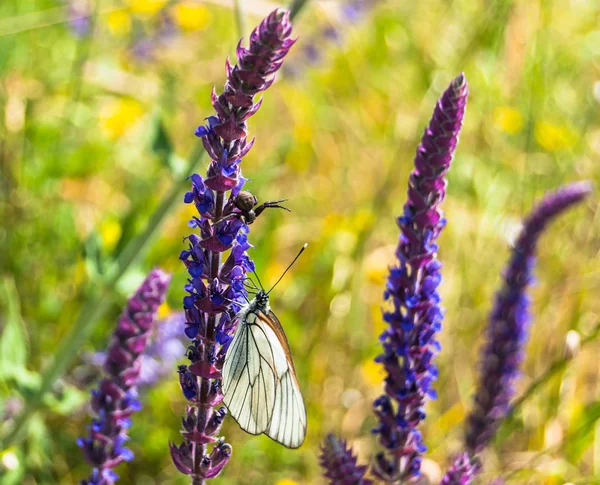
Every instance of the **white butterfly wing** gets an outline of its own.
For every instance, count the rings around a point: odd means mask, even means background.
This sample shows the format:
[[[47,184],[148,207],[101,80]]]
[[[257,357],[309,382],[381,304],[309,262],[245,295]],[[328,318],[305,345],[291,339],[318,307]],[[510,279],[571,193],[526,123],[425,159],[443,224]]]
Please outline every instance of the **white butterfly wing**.
[[[223,369],[223,384],[224,402],[227,406],[230,413],[245,432],[255,435],[265,432],[271,420],[275,394],[276,378],[273,369],[273,354],[270,343],[265,335],[258,326],[249,322],[255,318],[255,314],[249,313],[245,324],[241,322],[227,353]]]
[[[306,413],[292,361],[288,343],[280,323],[271,311],[266,315],[261,311],[248,313],[236,333],[227,354],[223,370],[223,383],[224,401],[233,417],[244,430],[252,434],[264,433],[276,441],[290,448],[297,448],[303,443],[306,432]]]
[[[295,372],[288,342],[282,327],[274,313],[270,311],[267,317],[258,319],[263,326],[270,331],[280,344],[276,349],[275,367],[278,378],[275,390],[275,403],[272,417],[269,427],[266,431],[267,436],[289,448],[297,448],[304,442],[307,422],[305,407]],[[261,312],[260,317],[265,317]]]

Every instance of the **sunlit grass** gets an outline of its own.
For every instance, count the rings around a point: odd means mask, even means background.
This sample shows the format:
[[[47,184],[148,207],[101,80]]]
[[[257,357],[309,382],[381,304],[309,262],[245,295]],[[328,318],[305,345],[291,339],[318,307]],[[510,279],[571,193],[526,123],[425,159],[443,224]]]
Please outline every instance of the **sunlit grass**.
[[[373,451],[371,401],[380,391],[380,373],[370,361],[378,352],[384,279],[398,236],[394,218],[401,213],[414,152],[435,100],[454,75],[464,70],[472,92],[443,210],[449,223],[439,242],[444,279],[441,291],[447,311],[439,360],[438,400],[429,404],[424,433],[430,452],[424,469],[435,478],[462,442],[461,423],[470,406],[483,328],[520,219],[545,192],[571,180],[599,180],[600,141],[597,3],[588,1],[432,1],[418,3],[382,1],[358,23],[342,23],[332,3],[310,2],[296,22],[297,45],[248,130],[258,141],[243,166],[249,189],[262,201],[287,197],[292,213],[269,212],[252,226],[253,255],[262,279],[272,282],[305,241],[310,247],[272,295],[272,303],[288,333],[309,414],[307,443],[297,451],[286,450],[266,438],[248,436],[229,420],[223,430],[235,453],[219,482],[226,484],[276,483],[280,485],[320,483],[317,452],[323,435],[333,430],[351,441],[364,462]],[[3,273],[15,280],[30,348],[26,369],[20,380],[0,384],[1,402],[14,387],[24,396],[37,385],[31,375],[44,367],[84,306],[86,284],[104,282],[106,267],[147,224],[159,201],[184,174],[186,159],[196,143],[193,131],[211,112],[210,89],[223,84],[225,56],[234,56],[238,37],[230,2],[182,2],[170,7],[181,30],[154,49],[152,60],[135,58],[130,48],[137,35],[154,35],[163,1],[112,2],[101,10],[93,37],[82,41],[71,35],[58,1],[0,3],[0,41],[0,165],[2,169],[0,251]],[[500,441],[485,456],[485,478],[520,469],[513,483],[600,483],[598,343],[591,343],[524,403]],[[600,221],[594,196],[591,202],[563,218],[542,237],[533,299],[535,319],[519,389],[523,390],[564,353],[566,334],[572,330],[585,338],[598,324]],[[87,471],[75,443],[85,420],[86,408],[59,404],[48,401],[28,431],[30,446],[2,451],[0,465],[25,472],[11,483],[76,483]],[[184,403],[173,371],[173,379],[147,392],[132,430],[135,461],[119,468],[123,484],[186,484],[170,462],[166,441],[177,440]],[[130,267],[118,286],[105,295],[106,314],[80,350],[102,349],[123,303],[147,270],[157,264],[175,273],[167,306],[179,311],[186,277],[178,258],[190,213],[183,202],[170,211],[151,246]],[[55,392],[79,392],[78,359]],[[174,150],[165,158],[156,146],[158,119],[167,131]],[[260,2],[243,2],[247,27],[259,21]],[[89,52],[76,79],[77,42],[89,42]],[[318,63],[308,62],[302,48],[310,43],[322,54]],[[325,42],[319,31],[334,26],[339,39]]]

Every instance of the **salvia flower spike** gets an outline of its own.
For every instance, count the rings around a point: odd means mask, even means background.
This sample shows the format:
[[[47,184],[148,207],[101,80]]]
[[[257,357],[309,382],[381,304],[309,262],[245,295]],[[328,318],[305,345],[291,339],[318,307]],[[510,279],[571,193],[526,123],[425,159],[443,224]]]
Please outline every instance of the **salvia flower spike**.
[[[466,451],[456,456],[452,464],[441,480],[439,485],[470,485],[473,481],[480,468],[480,462],[476,459],[472,459]]]
[[[192,190],[185,195],[185,203],[194,203],[199,215],[189,222],[198,232],[187,237],[188,247],[180,256],[190,274],[183,303],[186,318],[185,334],[191,341],[187,353],[190,365],[179,365],[178,373],[182,391],[188,402],[186,414],[182,421],[183,443],[170,445],[173,462],[179,471],[190,476],[194,485],[204,484],[206,480],[217,476],[228,462],[233,448],[217,435],[227,412],[222,404],[221,373],[226,353],[237,323],[236,316],[247,293],[244,287],[245,274],[255,269],[246,252],[251,246],[248,241],[248,225],[253,219],[248,215],[256,203],[254,196],[242,190],[245,180],[241,174],[240,162],[255,142],[247,140],[247,119],[259,110],[261,102],[254,97],[271,85],[289,50],[295,41],[290,37],[292,28],[287,10],[276,9],[251,32],[248,49],[242,46],[241,41],[237,48],[237,65],[226,64],[227,79],[223,93],[218,96],[213,88],[211,100],[217,115],[208,117],[206,125],[197,127],[195,134],[200,137],[211,160],[205,179],[196,173],[191,177]],[[249,207],[240,206],[241,198],[250,201]],[[228,258],[222,262],[221,254],[229,250]]]
[[[164,300],[171,277],[159,269],[155,269],[147,277],[135,294],[129,301],[119,320],[106,355],[104,370],[108,376],[101,380],[98,389],[92,391],[91,406],[95,415],[86,437],[78,438],[78,445],[82,448],[85,458],[94,468],[91,474],[81,485],[113,485],[119,477],[113,470],[118,464],[133,459],[133,453],[124,445],[128,439],[127,431],[131,424],[130,416],[141,408],[136,387],[140,372],[140,357],[147,344],[156,321],[157,310]]]
[[[330,485],[371,485],[372,481],[363,477],[365,476],[367,466],[357,466],[357,459],[353,454],[351,448],[347,446],[346,442],[337,438],[330,433],[325,439],[321,450],[320,463],[324,471],[324,475],[329,481]]]
[[[463,73],[453,80],[436,105],[433,115],[417,150],[414,169],[409,178],[408,200],[404,206],[404,213],[397,220],[401,232],[396,254],[399,263],[390,269],[384,299],[390,303],[390,309],[384,312],[384,319],[389,326],[380,337],[384,352],[375,359],[385,367],[384,394],[374,402],[374,410],[379,422],[374,431],[385,450],[374,458],[373,473],[391,484],[420,475],[421,454],[426,450],[418,426],[425,417],[424,405],[427,398],[436,398],[432,385],[437,376],[437,370],[433,361],[440,348],[435,336],[441,328],[443,314],[437,289],[441,281],[441,265],[437,258],[437,239],[445,224],[439,205],[444,200],[447,183],[445,177],[451,163],[464,117],[468,93],[467,81]]]
[[[533,271],[537,241],[549,222],[571,206],[582,201],[591,191],[591,185],[585,181],[565,186],[554,192],[547,195],[533,210],[525,220],[521,231],[512,251],[512,255],[504,275],[504,282],[496,297],[495,304],[491,313],[486,331],[486,340],[482,352],[480,377],[474,400],[474,407],[467,420],[466,439],[467,449],[472,453],[478,453],[484,449],[493,437],[508,411],[510,401],[514,394],[514,382],[519,372],[524,353],[531,318],[527,291],[533,281]]]

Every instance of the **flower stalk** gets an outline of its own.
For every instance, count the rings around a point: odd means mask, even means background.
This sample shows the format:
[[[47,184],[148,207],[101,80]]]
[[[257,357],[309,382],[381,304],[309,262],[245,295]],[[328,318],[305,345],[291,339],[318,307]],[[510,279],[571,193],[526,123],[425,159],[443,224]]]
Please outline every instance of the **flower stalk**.
[[[474,479],[481,466],[477,459],[472,459],[466,451],[456,456],[450,467],[440,481],[440,485],[470,485]]]
[[[581,201],[591,193],[591,185],[587,182],[580,182],[565,186],[548,195],[536,206],[525,220],[521,231],[512,251],[512,255],[504,275],[504,282],[496,297],[495,304],[490,316],[486,332],[486,342],[483,346],[479,381],[474,399],[474,406],[467,420],[465,441],[467,449],[473,454],[479,453],[487,446],[509,411],[510,401],[514,395],[514,382],[519,373],[524,354],[531,319],[529,298],[526,292],[534,281],[533,274],[536,247],[538,240],[548,224],[561,213]]]
[[[118,480],[118,476],[113,470],[118,464],[133,459],[133,453],[123,445],[128,440],[127,431],[131,424],[130,416],[141,409],[137,389],[137,382],[140,374],[141,356],[147,344],[155,324],[158,309],[164,300],[171,276],[156,268],[147,277],[135,294],[129,301],[119,320],[106,356],[104,367],[107,377],[101,380],[98,389],[92,391],[91,406],[95,415],[86,437],[79,438],[77,443],[82,449],[87,462],[94,467],[89,477],[81,482],[82,485],[112,485]]]
[[[329,434],[326,438],[321,449],[320,462],[321,466],[324,470],[324,477],[329,480],[330,485],[371,485],[372,481],[364,477],[367,467],[357,465],[357,458],[353,453],[351,448],[347,446],[346,442],[337,438],[333,434]]]
[[[409,178],[408,199],[404,207],[404,213],[397,220],[401,232],[396,254],[399,263],[391,268],[384,297],[390,304],[390,309],[384,312],[384,319],[388,326],[380,337],[384,352],[375,359],[385,367],[384,394],[375,401],[373,407],[379,422],[373,432],[379,436],[379,442],[385,450],[374,457],[373,472],[387,483],[398,483],[420,475],[421,455],[426,450],[418,426],[425,417],[424,405],[427,399],[437,397],[432,385],[438,375],[433,359],[441,348],[435,336],[441,329],[443,314],[437,289],[441,281],[441,264],[437,259],[437,239],[446,222],[439,207],[444,198],[447,184],[445,177],[451,163],[464,117],[468,93],[465,75],[461,73],[450,85],[436,105],[433,115],[417,150],[414,169]]]
[[[181,387],[188,404],[182,423],[184,441],[180,445],[170,444],[173,462],[180,472],[190,476],[194,485],[199,485],[219,474],[228,462],[233,448],[217,435],[228,410],[222,405],[221,374],[226,352],[237,324],[236,316],[247,293],[244,287],[245,274],[255,268],[246,251],[250,248],[246,215],[240,208],[238,197],[248,197],[248,193],[242,191],[245,181],[240,168],[241,161],[255,143],[247,138],[247,121],[260,107],[262,100],[255,101],[255,96],[269,87],[295,40],[290,38],[292,29],[288,11],[277,9],[266,18],[251,32],[248,49],[237,44],[237,66],[226,62],[227,80],[222,94],[218,95],[214,88],[210,97],[217,116],[208,117],[206,125],[197,128],[195,134],[202,139],[203,145],[211,160],[205,177],[195,174],[191,176],[192,190],[185,195],[185,202],[194,204],[199,214],[188,224],[200,233],[188,236],[188,248],[179,255],[189,274],[183,305],[186,317],[185,335],[192,340],[187,353],[190,364],[179,366],[178,370]]]

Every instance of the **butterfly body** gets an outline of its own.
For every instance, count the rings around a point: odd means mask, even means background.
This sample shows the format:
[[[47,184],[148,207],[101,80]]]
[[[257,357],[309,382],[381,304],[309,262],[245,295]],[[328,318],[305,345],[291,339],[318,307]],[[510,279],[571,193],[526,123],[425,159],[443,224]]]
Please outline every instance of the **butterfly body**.
[[[269,297],[265,291],[259,291],[254,299],[242,308],[238,314],[239,324],[226,356],[223,368],[223,384],[224,402],[242,429],[253,435],[264,433],[271,438],[289,448],[297,448],[303,443],[306,431],[306,412],[294,368],[288,342],[281,324],[270,308]]]

